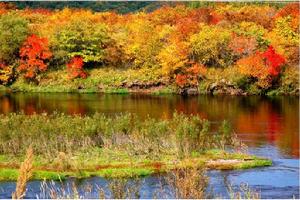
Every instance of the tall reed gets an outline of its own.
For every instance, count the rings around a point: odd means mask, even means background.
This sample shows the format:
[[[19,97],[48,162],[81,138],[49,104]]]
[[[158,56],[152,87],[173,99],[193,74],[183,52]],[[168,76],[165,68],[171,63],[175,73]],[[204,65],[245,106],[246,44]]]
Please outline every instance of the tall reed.
[[[93,148],[98,148],[114,150],[125,152],[131,156],[143,156],[150,159],[157,159],[164,155],[169,155],[181,157],[186,157],[195,152],[200,152],[212,149],[223,149],[228,145],[232,145],[236,144],[234,135],[228,123],[223,123],[219,130],[215,131],[211,129],[209,121],[202,119],[198,116],[189,116],[175,113],[171,119],[158,119],[148,118],[144,120],[139,118],[135,115],[129,114],[122,114],[109,117],[102,114],[96,114],[89,116],[72,116],[56,113],[50,115],[46,114],[28,116],[24,114],[16,114],[0,115],[0,154],[20,155],[25,151],[24,147],[32,145],[36,155],[41,156],[51,161],[61,159],[63,155],[70,155],[87,151]],[[68,166],[61,166],[64,168]]]
[[[33,170],[33,150],[31,146],[27,149],[25,160],[24,161],[21,165],[19,171],[19,175],[17,180],[16,189],[14,193],[12,195],[12,199],[21,199],[25,196],[26,192],[26,187],[27,181],[31,178]]]

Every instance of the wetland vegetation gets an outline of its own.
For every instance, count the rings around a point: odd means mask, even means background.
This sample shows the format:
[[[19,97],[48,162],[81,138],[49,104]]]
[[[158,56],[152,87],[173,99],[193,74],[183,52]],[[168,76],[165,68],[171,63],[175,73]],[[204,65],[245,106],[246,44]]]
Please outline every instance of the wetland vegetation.
[[[33,165],[35,169],[33,179],[63,179],[67,176],[74,176],[80,178],[96,175],[107,177],[123,177],[142,176],[169,171],[176,168],[189,167],[204,167],[212,169],[239,169],[271,165],[272,161],[243,153],[244,146],[235,136],[230,126],[225,120],[217,130],[212,130],[208,121],[196,116],[189,116],[175,113],[171,119],[161,120],[150,118],[141,120],[134,114],[124,114],[108,117],[102,114],[96,114],[89,116],[70,116],[56,113],[51,115],[45,114],[28,116],[21,113],[17,114],[0,115],[0,135],[2,139],[0,143],[0,163],[1,167],[0,174],[2,180],[10,179],[14,181],[17,177],[17,171],[28,147],[31,146],[35,155]],[[227,151],[230,146],[234,152]]]

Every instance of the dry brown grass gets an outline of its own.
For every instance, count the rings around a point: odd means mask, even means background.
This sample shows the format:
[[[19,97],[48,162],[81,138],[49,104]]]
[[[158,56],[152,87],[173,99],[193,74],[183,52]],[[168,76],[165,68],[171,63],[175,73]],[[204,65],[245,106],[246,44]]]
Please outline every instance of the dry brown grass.
[[[204,173],[204,169],[190,168],[180,168],[182,169],[177,169],[173,171],[167,179],[168,183],[173,186],[175,194],[175,198],[178,199],[201,199],[205,198],[205,190],[208,182],[208,178],[206,177]]]
[[[23,163],[21,165],[19,170],[19,174],[16,187],[16,191],[12,194],[12,199],[21,199],[25,196],[26,192],[26,185],[27,181],[31,178],[33,170],[33,148],[30,146],[27,150],[25,159]]]

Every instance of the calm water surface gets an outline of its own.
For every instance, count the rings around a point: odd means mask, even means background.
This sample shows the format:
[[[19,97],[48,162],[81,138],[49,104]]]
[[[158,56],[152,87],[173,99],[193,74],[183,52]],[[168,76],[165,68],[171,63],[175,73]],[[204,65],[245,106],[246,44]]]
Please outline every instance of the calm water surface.
[[[71,114],[79,114],[88,115],[96,112],[103,113],[110,115],[117,113],[129,112],[134,113],[144,118],[148,116],[158,118],[171,118],[175,111],[190,114],[198,115],[209,120],[214,124],[218,124],[225,119],[231,122],[235,131],[239,138],[247,144],[249,148],[249,153],[270,158],[273,160],[274,164],[270,167],[259,168],[247,170],[223,171],[209,171],[210,182],[208,190],[213,192],[215,196],[229,197],[225,186],[229,182],[235,189],[242,183],[248,183],[250,187],[260,192],[263,198],[299,198],[299,97],[282,97],[268,98],[255,96],[253,97],[239,97],[221,96],[217,97],[207,96],[183,97],[175,95],[163,96],[131,95],[78,94],[48,94],[0,93],[0,113],[5,114],[12,112],[23,112],[27,114],[40,113],[44,112],[51,113],[56,111]],[[140,189],[141,197],[150,198],[154,190],[161,185],[158,177],[153,176],[141,179],[141,185]],[[11,193],[15,187],[15,183],[11,182],[2,182],[0,185],[0,198],[9,198]],[[75,183],[80,187],[84,187],[88,184],[96,185],[107,184],[107,180],[99,178],[91,178]],[[35,198],[37,194],[42,196],[38,182],[34,181],[29,184],[27,197]],[[97,191],[88,193],[86,197],[98,197]],[[172,197],[172,193],[165,191],[165,198]],[[66,185],[74,180],[71,179],[64,183]],[[109,197],[109,191],[106,195]]]

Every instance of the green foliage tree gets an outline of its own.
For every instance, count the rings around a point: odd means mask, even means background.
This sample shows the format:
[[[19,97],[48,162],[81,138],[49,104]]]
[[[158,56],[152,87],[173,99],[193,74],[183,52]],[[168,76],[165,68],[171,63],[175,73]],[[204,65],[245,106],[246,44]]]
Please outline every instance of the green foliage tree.
[[[14,13],[10,13],[8,14],[0,15],[0,62],[5,62],[3,63],[11,64],[17,58],[19,50],[20,47],[26,38],[29,33],[28,24],[28,22],[23,18]]]
[[[231,36],[231,32],[222,28],[214,26],[203,26],[200,32],[192,36],[190,40],[191,51],[191,55],[192,59],[207,66],[224,67],[230,65],[231,59],[231,54],[228,46]]]
[[[55,49],[54,52],[59,53],[61,57],[65,56],[69,59],[75,56],[81,56],[85,62],[101,62],[105,59],[107,45],[110,40],[110,38],[108,34],[106,25],[100,23],[96,23],[88,19],[76,18],[68,23],[63,27],[58,29],[55,34],[56,44],[54,45]]]

